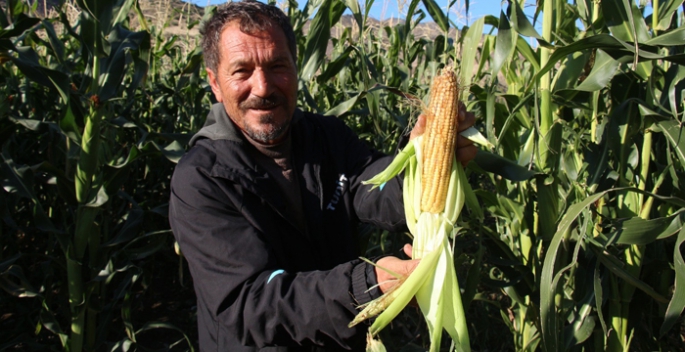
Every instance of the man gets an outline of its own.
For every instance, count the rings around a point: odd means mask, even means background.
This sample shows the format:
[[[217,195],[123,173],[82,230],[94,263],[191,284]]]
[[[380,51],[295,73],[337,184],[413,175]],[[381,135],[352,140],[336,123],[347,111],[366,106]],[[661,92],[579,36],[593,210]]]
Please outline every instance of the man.
[[[200,348],[205,351],[313,351],[364,350],[366,326],[346,327],[357,313],[356,307],[377,297],[393,285],[393,277],[358,259],[356,228],[361,220],[389,230],[405,230],[400,179],[388,182],[381,191],[370,192],[360,183],[384,169],[393,158],[371,150],[338,119],[304,112],[296,108],[297,78],[295,37],[288,19],[278,8],[252,1],[224,4],[203,28],[203,46],[209,82],[218,103],[213,106],[204,127],[190,142],[192,147],[179,163],[172,179],[169,217],[174,234],[188,262],[196,290]],[[409,274],[418,262],[385,256],[376,263],[401,274]],[[459,151],[462,161],[473,157],[476,148],[467,143]],[[467,126],[473,125],[473,115],[461,112]],[[421,121],[411,135],[422,133]]]

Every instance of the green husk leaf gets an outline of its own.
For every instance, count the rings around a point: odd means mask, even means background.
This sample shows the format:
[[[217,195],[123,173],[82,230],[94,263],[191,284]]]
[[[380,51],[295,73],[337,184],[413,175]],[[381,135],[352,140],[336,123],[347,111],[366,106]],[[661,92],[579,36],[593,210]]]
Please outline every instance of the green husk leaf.
[[[393,178],[405,169],[411,157],[415,155],[415,150],[414,143],[408,143],[397,155],[388,166],[385,170],[368,180],[361,182],[365,185],[373,185],[372,190],[378,187]]]

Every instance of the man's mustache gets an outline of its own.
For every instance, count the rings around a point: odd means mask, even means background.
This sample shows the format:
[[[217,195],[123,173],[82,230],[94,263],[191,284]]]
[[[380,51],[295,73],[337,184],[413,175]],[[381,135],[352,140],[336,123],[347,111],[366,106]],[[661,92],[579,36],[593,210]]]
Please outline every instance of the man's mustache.
[[[270,109],[277,106],[282,104],[285,102],[285,98],[281,95],[276,94],[272,94],[271,96],[265,98],[261,97],[253,96],[239,104],[241,109]]]

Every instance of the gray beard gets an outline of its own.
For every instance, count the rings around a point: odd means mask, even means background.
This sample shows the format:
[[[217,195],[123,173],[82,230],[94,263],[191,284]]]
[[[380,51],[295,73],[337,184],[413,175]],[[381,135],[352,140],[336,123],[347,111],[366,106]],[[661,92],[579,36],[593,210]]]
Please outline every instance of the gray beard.
[[[272,144],[281,137],[282,137],[287,130],[289,126],[289,122],[286,122],[280,125],[276,125],[273,120],[273,115],[269,114],[261,119],[260,124],[265,124],[263,123],[269,124],[269,129],[257,131],[245,126],[244,132],[248,137],[257,142],[264,144]]]

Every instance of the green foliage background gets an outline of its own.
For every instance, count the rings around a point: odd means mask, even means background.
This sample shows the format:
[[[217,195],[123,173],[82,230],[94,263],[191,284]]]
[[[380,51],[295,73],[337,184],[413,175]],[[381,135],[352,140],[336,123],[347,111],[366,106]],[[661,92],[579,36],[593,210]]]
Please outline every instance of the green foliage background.
[[[461,218],[466,232],[454,243],[473,350],[682,350],[685,340],[682,312],[685,305],[685,262],[683,258],[685,193],[683,120],[685,81],[685,31],[682,1],[657,0],[647,1],[539,0],[533,20],[524,16],[519,1],[505,3],[500,17],[487,16],[459,29],[444,4],[428,0],[408,1],[406,22],[373,30],[366,11],[373,4],[347,0],[320,0],[299,4],[292,0],[283,4],[299,37],[300,105],[308,110],[340,117],[375,148],[392,153],[398,138],[420,111],[405,95],[425,97],[432,77],[447,64],[456,62],[464,89],[462,98],[478,116],[477,126],[496,148],[482,151],[466,170],[477,195]],[[125,350],[187,350],[195,348],[193,305],[182,305],[173,320],[147,317],[153,306],[140,306],[144,299],[162,291],[193,297],[187,272],[175,248],[166,218],[169,178],[191,135],[200,128],[213,98],[205,80],[201,50],[185,37],[164,35],[164,25],[149,24],[135,0],[78,0],[62,4],[56,16],[41,18],[28,1],[8,0],[0,13],[0,127],[1,154],[0,187],[0,349]],[[418,351],[427,346],[425,327],[418,313],[409,309],[381,337],[390,351]],[[395,252],[407,239],[405,234],[385,233],[363,226],[367,256]],[[414,30],[421,21],[434,21],[442,33],[432,40],[415,36]],[[334,38],[330,34],[346,13],[354,22]],[[539,34],[531,22],[543,23]]]

